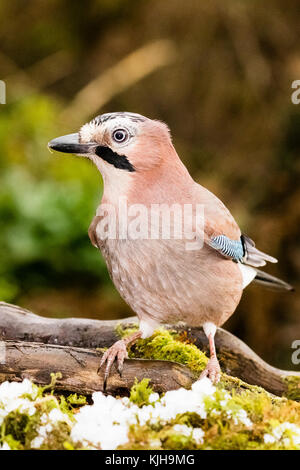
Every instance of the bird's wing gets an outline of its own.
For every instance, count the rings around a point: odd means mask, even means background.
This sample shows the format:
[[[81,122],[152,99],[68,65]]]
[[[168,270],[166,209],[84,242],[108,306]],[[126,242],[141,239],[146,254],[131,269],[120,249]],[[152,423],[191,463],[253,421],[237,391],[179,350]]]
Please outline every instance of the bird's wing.
[[[249,265],[251,266],[258,267],[263,266],[268,262],[273,263],[277,263],[277,259],[257,249],[253,240],[246,235],[244,233],[241,237],[241,240],[243,244],[245,252],[244,263]]]
[[[224,204],[212,193],[199,185],[195,187],[197,202],[204,204],[204,240],[205,244],[216,250],[223,256],[246,265],[257,267],[263,266],[268,262],[277,263],[276,259],[258,250],[255,246],[254,241],[247,236],[241,233],[240,229],[233,216]]]
[[[237,262],[243,260],[245,253],[244,247],[241,238],[238,240],[233,240],[224,235],[218,235],[209,239],[208,244],[210,247],[217,251],[223,256],[231,259]]]
[[[267,262],[276,263],[278,260],[261,251],[256,248],[254,241],[247,236],[243,235],[237,240],[233,240],[229,238],[225,235],[218,235],[211,238],[208,242],[209,246],[217,251],[224,256],[230,258],[234,261],[238,262],[242,262],[244,264],[255,267],[259,267],[264,266]]]

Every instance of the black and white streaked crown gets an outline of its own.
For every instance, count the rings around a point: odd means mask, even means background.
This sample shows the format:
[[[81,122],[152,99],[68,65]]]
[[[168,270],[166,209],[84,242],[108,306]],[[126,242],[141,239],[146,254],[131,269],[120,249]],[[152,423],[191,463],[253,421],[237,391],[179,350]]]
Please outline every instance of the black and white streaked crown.
[[[124,112],[115,112],[111,113],[106,113],[98,116],[94,118],[91,122],[91,124],[98,125],[100,125],[108,121],[120,118],[125,118],[131,121],[136,123],[139,122],[144,122],[148,119],[147,118],[141,115],[136,113]]]

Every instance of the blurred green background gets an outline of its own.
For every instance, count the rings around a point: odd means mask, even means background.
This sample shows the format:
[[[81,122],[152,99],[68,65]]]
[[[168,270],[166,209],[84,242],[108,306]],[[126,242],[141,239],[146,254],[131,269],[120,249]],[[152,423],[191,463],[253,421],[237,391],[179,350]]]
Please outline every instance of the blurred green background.
[[[299,4],[297,0],[275,1],[264,4],[260,1],[126,0],[88,0],[81,2],[66,0],[2,0],[0,4],[0,78],[7,83],[7,105],[0,105],[0,299],[23,306],[45,316],[85,316],[93,318],[119,318],[132,314],[110,282],[102,257],[89,242],[87,230],[101,196],[102,182],[95,168],[85,160],[49,153],[46,142],[57,136],[77,130],[81,124],[99,113],[126,110],[166,121],[170,126],[176,148],[195,179],[218,195],[231,210],[245,232],[256,241],[258,247],[279,258],[278,265],[267,267],[268,271],[294,284],[298,291],[290,294],[278,294],[253,285],[248,288],[235,314],[225,326],[247,342],[259,354],[274,365],[291,368],[291,342],[300,337],[299,292],[300,251],[299,236],[300,107],[291,103],[291,82],[300,78]]]

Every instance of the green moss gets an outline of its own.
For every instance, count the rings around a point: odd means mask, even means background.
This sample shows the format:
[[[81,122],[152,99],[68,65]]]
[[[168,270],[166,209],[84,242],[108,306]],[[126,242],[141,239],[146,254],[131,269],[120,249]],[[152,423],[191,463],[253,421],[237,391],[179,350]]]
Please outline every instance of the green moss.
[[[196,447],[193,443],[191,438],[187,436],[177,433],[169,433],[162,441],[162,445],[164,449],[169,450],[191,450],[196,449]]]
[[[163,329],[159,329],[149,338],[143,340],[143,339],[138,340],[131,348],[129,352],[129,357],[141,358],[157,360],[167,360],[177,362],[187,366],[194,372],[198,374],[205,368],[208,360],[205,354],[198,349],[194,344],[190,344],[186,342],[182,342],[179,335],[175,332]]]
[[[122,323],[118,323],[116,327],[115,328],[116,335],[120,337],[120,338],[124,338],[130,335],[135,332],[139,329],[139,325],[136,323],[134,323],[129,326],[126,327],[126,329]]]
[[[241,391],[249,390],[251,391],[255,391],[259,394],[267,394],[269,397],[271,394],[261,387],[255,385],[251,385],[236,377],[230,376],[225,373],[221,373],[221,379],[218,385],[220,387],[221,387],[226,390],[230,391],[234,390]]]
[[[129,351],[129,357],[134,358],[139,358],[157,360],[168,360],[182,364],[190,368],[198,377],[206,365],[208,361],[208,359],[204,352],[200,351],[195,345],[190,343],[186,334],[178,333],[174,331],[162,328],[155,331],[150,338],[137,340],[131,347]],[[238,378],[229,376],[223,372],[218,387],[229,391],[234,390],[240,391],[247,390],[255,390],[259,393],[268,394],[265,390],[260,387],[247,384]],[[118,336],[125,337],[133,333],[138,329],[138,325],[134,325],[124,329],[123,325],[119,324],[116,329]]]
[[[50,376],[51,380],[50,383],[44,386],[37,387],[40,395],[41,397],[45,391],[48,390],[54,390],[56,384],[58,380],[62,378],[62,373],[60,372],[56,372],[58,373],[51,373]]]
[[[75,447],[70,441],[70,428],[67,424],[63,422],[56,425],[48,436],[44,441],[40,448],[42,450],[65,450],[67,445]]]
[[[66,440],[63,444],[64,449],[67,450],[75,450],[75,449],[74,445],[67,441]]]
[[[6,416],[1,426],[1,443],[5,441],[14,449],[23,449],[30,448],[30,443],[33,438],[38,434],[36,430],[39,420],[40,416],[35,415],[31,416],[25,413],[22,413],[18,411],[13,411]]]
[[[67,401],[70,405],[81,406],[87,404],[87,400],[85,396],[81,395],[77,395],[76,393],[74,394],[72,394],[67,397]]]
[[[149,396],[153,393],[153,389],[149,386],[150,379],[145,378],[140,382],[139,382],[135,378],[135,382],[131,389],[130,394],[130,401],[131,401],[140,407],[144,405],[148,405],[149,403]]]
[[[6,435],[11,436],[16,443],[17,441],[21,444],[25,444],[25,434],[28,429],[30,419],[28,415],[17,412],[11,412],[5,419],[3,425],[3,433]]]
[[[9,434],[5,436],[5,441],[9,446],[11,450],[23,450],[24,448],[24,446],[18,440],[14,439],[15,438],[11,435]]]
[[[298,401],[300,401],[300,377],[296,376],[287,376],[282,378],[283,382],[284,383],[286,387],[286,391],[284,394],[287,398]]]
[[[198,447],[199,450],[257,450],[264,449],[263,443],[251,437],[251,433],[246,431],[233,432],[229,432],[229,430],[225,430],[222,435],[218,434],[210,440]]]

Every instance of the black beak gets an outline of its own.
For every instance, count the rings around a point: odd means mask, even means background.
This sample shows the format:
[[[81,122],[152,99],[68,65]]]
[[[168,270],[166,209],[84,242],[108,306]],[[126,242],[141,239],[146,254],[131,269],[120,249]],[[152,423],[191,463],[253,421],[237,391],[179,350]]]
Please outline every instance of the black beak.
[[[51,149],[59,152],[75,154],[81,156],[97,155],[98,156],[115,167],[121,169],[131,172],[135,171],[134,167],[129,161],[125,155],[121,155],[115,152],[109,147],[97,144],[96,142],[86,143],[80,143],[79,137],[79,133],[75,133],[56,138],[52,140],[48,143],[48,147]]]
[[[52,140],[48,143],[48,147],[53,150],[60,152],[66,153],[70,153],[80,155],[86,155],[94,152],[97,147],[97,143],[87,143],[87,144],[79,142],[79,133],[71,134],[56,138]]]

